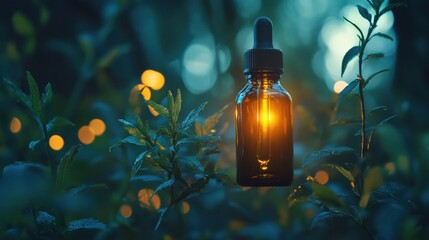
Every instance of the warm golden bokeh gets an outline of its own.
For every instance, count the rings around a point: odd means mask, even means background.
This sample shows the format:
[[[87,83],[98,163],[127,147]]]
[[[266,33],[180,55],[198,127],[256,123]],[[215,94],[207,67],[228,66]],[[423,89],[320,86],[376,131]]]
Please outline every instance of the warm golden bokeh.
[[[49,145],[53,150],[58,151],[62,149],[64,145],[64,141],[62,137],[58,135],[52,135],[49,140]]]
[[[95,137],[95,135],[92,129],[88,126],[84,126],[79,129],[78,134],[79,141],[84,144],[90,144],[94,141]]]
[[[159,72],[152,70],[147,70],[143,72],[141,76],[141,81],[144,85],[149,87],[153,89],[153,90],[157,90],[161,89],[164,85],[165,83],[165,79],[163,75]]]
[[[317,171],[315,175],[315,179],[316,179],[318,183],[322,184],[326,184],[329,180],[329,175],[326,171],[322,170],[318,170],[320,171]]]
[[[16,133],[20,132],[20,131],[22,127],[22,125],[20,119],[16,117],[13,117],[10,123],[10,130],[12,133]]]
[[[141,189],[138,193],[138,199],[142,207],[150,208],[152,207],[156,209],[159,209],[161,205],[161,202],[159,197],[158,194],[156,194],[152,196],[153,192],[155,192],[151,189]]]
[[[149,110],[153,116],[158,116],[159,114],[153,107],[149,106],[148,107]]]
[[[106,129],[106,125],[101,119],[95,118],[96,119],[92,119],[89,124],[89,127],[92,129],[95,136],[100,136],[104,133]]]
[[[182,210],[184,214],[187,214],[190,210],[190,205],[189,203],[184,201],[182,204]]]
[[[337,81],[334,85],[334,92],[338,94],[346,87],[349,85],[344,81],[340,80],[341,81]]]
[[[146,101],[150,100],[151,98],[151,92],[149,88],[142,84],[138,84],[137,87],[137,89]]]
[[[119,211],[120,215],[125,218],[129,218],[132,214],[132,209],[128,204],[124,204],[120,207]]]

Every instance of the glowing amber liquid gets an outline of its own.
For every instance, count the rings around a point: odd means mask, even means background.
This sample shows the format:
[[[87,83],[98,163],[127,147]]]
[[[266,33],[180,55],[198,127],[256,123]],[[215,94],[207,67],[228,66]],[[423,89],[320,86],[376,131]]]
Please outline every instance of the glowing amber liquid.
[[[278,82],[279,74],[253,74],[248,77],[248,83],[241,92],[237,95],[236,116],[236,137],[237,179],[238,184],[244,186],[287,186],[291,184],[293,177],[293,140],[291,106],[291,97],[283,87]]]

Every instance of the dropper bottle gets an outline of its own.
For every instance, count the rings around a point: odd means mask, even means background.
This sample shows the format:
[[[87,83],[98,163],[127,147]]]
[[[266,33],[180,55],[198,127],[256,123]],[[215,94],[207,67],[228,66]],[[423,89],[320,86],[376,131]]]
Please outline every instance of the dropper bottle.
[[[273,47],[272,38],[272,24],[270,19],[266,17],[259,17],[254,24],[254,46],[244,54],[244,72],[247,82],[245,86],[238,94],[236,100],[236,149],[237,171],[237,183],[242,186],[287,186],[291,184],[293,177],[293,139],[292,116],[292,101],[290,95],[280,84],[280,76],[283,72],[283,55],[281,51]]]

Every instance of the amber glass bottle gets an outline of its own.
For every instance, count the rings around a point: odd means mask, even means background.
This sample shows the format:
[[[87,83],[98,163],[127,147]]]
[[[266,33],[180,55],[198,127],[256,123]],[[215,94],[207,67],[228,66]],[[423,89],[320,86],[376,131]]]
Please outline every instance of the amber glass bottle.
[[[283,70],[282,51],[273,48],[272,39],[272,25],[270,20],[264,16],[256,20],[254,26],[254,47],[246,52],[244,56],[244,72],[248,84],[238,93],[236,100],[236,138],[237,184],[244,186],[287,186],[291,184],[293,177],[293,139],[292,116],[291,108],[292,102],[290,95],[281,85],[279,81]]]

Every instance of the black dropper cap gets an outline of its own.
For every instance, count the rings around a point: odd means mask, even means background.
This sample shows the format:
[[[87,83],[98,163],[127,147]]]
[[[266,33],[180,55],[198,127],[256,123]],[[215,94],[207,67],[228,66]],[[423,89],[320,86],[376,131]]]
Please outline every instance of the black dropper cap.
[[[266,17],[259,17],[254,24],[254,44],[253,48],[245,52],[244,57],[244,73],[246,74],[254,72],[268,72],[283,73],[283,60],[282,51],[273,47],[272,38],[272,23],[270,19]]]

